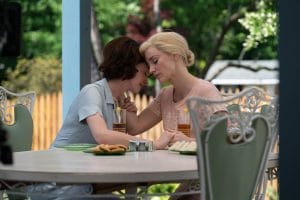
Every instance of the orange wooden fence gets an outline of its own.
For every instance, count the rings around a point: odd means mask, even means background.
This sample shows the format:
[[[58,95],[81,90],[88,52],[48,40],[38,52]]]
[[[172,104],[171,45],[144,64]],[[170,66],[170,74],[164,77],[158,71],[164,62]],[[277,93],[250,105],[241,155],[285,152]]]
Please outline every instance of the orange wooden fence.
[[[63,122],[62,115],[62,92],[48,94],[38,95],[35,102],[33,113],[34,129],[32,150],[41,150],[48,149],[53,141]],[[130,94],[131,99],[135,102],[139,112],[145,108],[153,99],[153,97],[148,97],[145,95],[136,95]],[[154,140],[159,137],[162,129],[162,123],[159,123],[151,129],[137,137],[147,139]],[[240,92],[238,88],[234,90],[230,88],[227,92],[221,87],[221,92],[225,94],[231,94]]]
[[[33,114],[34,128],[33,139],[32,150],[41,150],[48,149],[53,141],[63,122],[62,115],[62,96],[61,92],[57,93],[45,94],[37,96],[34,107]],[[162,123],[160,123],[148,131],[138,136],[145,139],[149,139],[153,140],[159,137],[162,128]],[[131,93],[130,96],[135,102],[138,109],[138,112],[145,108],[148,104],[154,97],[147,98],[144,94],[143,96],[137,95],[133,96]]]

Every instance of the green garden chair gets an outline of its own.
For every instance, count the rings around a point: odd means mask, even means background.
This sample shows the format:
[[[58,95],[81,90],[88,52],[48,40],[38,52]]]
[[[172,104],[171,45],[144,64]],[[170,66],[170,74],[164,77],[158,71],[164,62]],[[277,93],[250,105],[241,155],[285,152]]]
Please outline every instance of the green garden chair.
[[[199,171],[201,196],[201,200],[242,200],[261,199],[264,195],[260,194],[261,190],[261,184],[266,171],[266,164],[270,150],[271,142],[274,136],[269,119],[261,113],[261,108],[266,102],[270,100],[266,93],[258,88],[248,88],[238,94],[216,101],[194,97],[187,100],[187,104],[192,120],[192,128],[196,136],[197,146],[197,162]]]
[[[15,152],[23,151],[27,151],[31,150],[33,133],[33,120],[31,115],[29,111],[26,106],[19,104],[18,104],[14,106],[14,123],[10,125],[4,124],[3,125],[4,129],[8,132],[8,137],[7,144],[11,146],[12,150]]]
[[[35,92],[14,93],[0,86],[0,115],[3,128],[8,132],[8,140],[7,142],[11,147],[14,152],[31,150],[33,133],[33,124],[32,113],[35,100]]]
[[[0,86],[0,116],[1,122],[0,124],[7,133],[7,140],[4,145],[7,145],[13,152],[26,151],[30,151],[32,146],[33,128],[33,124],[32,113],[35,100],[35,92],[14,93]],[[19,187],[19,184],[13,181],[12,182],[8,181],[0,180],[0,189],[3,189],[7,191],[12,191]],[[9,194],[0,190],[0,194],[7,196],[7,199],[21,199],[16,196]]]

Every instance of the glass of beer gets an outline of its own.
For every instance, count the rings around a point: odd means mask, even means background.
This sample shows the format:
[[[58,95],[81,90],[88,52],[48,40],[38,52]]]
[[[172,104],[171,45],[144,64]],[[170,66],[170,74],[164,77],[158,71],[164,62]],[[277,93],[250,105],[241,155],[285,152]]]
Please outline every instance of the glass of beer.
[[[126,109],[121,109],[120,107],[116,107],[118,108],[114,109],[113,116],[113,130],[116,131],[122,132],[126,133]]]
[[[183,133],[185,135],[189,137],[191,137],[191,133],[190,116],[187,107],[185,107],[178,110],[177,111],[177,131],[179,131]]]

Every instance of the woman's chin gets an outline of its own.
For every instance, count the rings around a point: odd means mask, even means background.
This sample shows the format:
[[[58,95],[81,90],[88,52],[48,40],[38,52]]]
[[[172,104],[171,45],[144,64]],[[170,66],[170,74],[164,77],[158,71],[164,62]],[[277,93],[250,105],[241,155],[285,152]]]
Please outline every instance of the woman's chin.
[[[161,79],[157,79],[160,83],[161,84],[168,82],[166,81],[168,80]]]

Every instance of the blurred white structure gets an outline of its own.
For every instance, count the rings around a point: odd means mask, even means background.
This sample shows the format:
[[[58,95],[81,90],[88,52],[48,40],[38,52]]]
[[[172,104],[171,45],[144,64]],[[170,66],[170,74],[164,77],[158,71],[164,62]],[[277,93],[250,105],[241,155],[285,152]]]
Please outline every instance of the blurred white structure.
[[[246,87],[251,86],[256,86],[262,88],[266,91],[272,94],[277,93],[277,89],[279,82],[279,64],[278,60],[244,60],[240,61],[236,60],[220,60],[214,62],[210,68],[205,78],[207,80],[209,80],[214,84],[220,89],[224,91],[230,90],[235,92],[236,88],[241,90]]]

